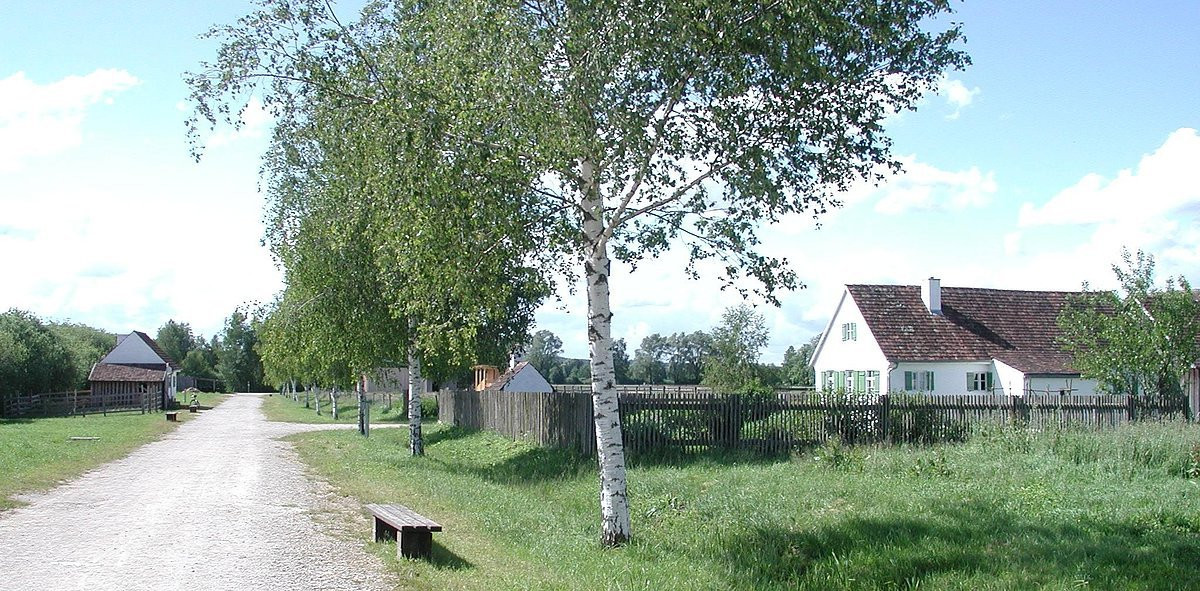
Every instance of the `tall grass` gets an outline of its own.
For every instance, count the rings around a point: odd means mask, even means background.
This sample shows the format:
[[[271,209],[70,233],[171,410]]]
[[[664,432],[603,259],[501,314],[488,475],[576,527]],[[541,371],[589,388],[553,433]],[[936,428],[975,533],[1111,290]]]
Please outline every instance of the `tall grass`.
[[[345,492],[367,502],[401,502],[444,524],[447,531],[436,535],[433,562],[394,561],[394,545],[373,545],[409,587],[425,588],[504,589],[855,589],[1200,588],[1200,483],[1185,468],[1200,437],[1194,424],[1142,424],[1109,433],[1066,431],[1035,433],[1012,428],[977,434],[964,444],[915,447],[854,447],[836,443],[784,457],[759,457],[747,453],[643,456],[629,467],[629,489],[635,530],[633,543],[618,549],[601,549],[598,542],[597,484],[593,460],[492,435],[438,426],[427,430],[427,456],[413,459],[403,430],[379,430],[368,439],[345,433],[315,433],[295,437],[302,457]]]

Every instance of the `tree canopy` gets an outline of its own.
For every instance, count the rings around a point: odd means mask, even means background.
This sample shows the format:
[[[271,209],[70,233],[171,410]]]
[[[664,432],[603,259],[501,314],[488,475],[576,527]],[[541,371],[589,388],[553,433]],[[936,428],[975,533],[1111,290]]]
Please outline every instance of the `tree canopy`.
[[[484,0],[371,3],[357,21],[345,25],[323,0],[276,2],[212,34],[223,41],[216,61],[189,78],[196,110],[193,130],[222,119],[232,122],[254,92],[276,117],[275,143],[265,165],[274,211],[270,240],[287,267],[310,214],[322,221],[306,228],[336,248],[366,236],[380,240],[350,267],[374,271],[357,279],[379,283],[391,314],[413,330],[393,334],[431,358],[521,333],[524,315],[557,279],[586,279],[591,370],[601,481],[602,541],[617,545],[630,537],[620,418],[616,400],[609,284],[611,257],[632,264],[677,245],[690,253],[689,273],[704,259],[720,259],[726,285],[774,301],[774,291],[800,286],[787,261],[758,253],[757,225],[797,213],[819,215],[836,202],[837,191],[897,167],[882,123],[887,115],[913,106],[947,69],[967,64],[957,25],[935,34],[923,28],[949,7],[948,0],[914,0],[906,2],[795,0],[714,3],[707,0],[574,2],[542,0],[515,3]],[[317,297],[340,298],[326,273],[314,282]]]
[[[1059,324],[1063,331],[1063,345],[1074,357],[1075,364],[1085,378],[1096,379],[1102,391],[1148,395],[1174,395],[1179,393],[1186,373],[1200,358],[1200,296],[1192,290],[1187,278],[1182,276],[1167,278],[1163,287],[1154,284],[1154,257],[1140,250],[1135,254],[1122,250],[1122,264],[1111,266],[1120,286],[1119,291],[1092,291],[1085,282],[1083,293],[1072,299],[1059,317]]]

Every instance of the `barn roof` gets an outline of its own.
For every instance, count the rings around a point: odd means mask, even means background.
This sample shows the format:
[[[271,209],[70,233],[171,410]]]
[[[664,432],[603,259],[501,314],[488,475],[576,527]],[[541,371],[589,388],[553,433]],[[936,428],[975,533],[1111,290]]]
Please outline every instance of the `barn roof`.
[[[133,331],[132,334],[136,335],[148,345],[154,352],[157,355],[174,370],[179,370],[181,367],[178,362],[165,353],[153,338],[146,334],[140,331]]]
[[[1070,297],[1081,292],[1007,290],[946,287],[941,288],[942,315],[930,313],[922,300],[920,287],[895,285],[846,285],[886,358],[891,361],[960,361],[996,359],[1027,374],[1078,374],[1071,357],[1057,342],[1062,333],[1056,320]]]
[[[93,366],[88,378],[88,382],[162,382],[165,378],[165,371],[149,369],[125,365],[98,363]]]

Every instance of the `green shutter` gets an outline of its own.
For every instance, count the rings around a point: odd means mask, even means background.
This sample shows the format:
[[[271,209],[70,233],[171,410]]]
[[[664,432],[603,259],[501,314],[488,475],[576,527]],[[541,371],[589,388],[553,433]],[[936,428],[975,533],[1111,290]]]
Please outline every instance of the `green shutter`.
[[[927,392],[933,392],[935,388],[934,383],[934,371],[926,371],[927,380],[926,378],[927,386]]]
[[[855,393],[862,393],[866,391],[865,382],[865,371],[855,371]]]
[[[913,384],[915,373],[908,371],[904,371],[905,389],[907,391],[913,391]]]
[[[988,372],[986,375],[986,387],[989,392],[994,392],[994,376],[993,372]]]

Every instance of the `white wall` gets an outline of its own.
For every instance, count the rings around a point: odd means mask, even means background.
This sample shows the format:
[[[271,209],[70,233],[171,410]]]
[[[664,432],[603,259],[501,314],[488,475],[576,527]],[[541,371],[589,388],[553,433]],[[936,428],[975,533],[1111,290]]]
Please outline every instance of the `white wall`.
[[[968,372],[995,372],[991,360],[985,361],[957,362],[900,362],[889,374],[889,391],[896,392],[904,391],[905,382],[904,377],[904,371],[912,371],[916,372],[929,371],[934,371],[934,391],[924,393],[941,394],[965,394],[972,393],[966,380]],[[993,380],[998,380],[1000,376],[994,376]]]
[[[128,335],[127,338],[123,338],[115,348],[101,360],[102,363],[123,364],[161,364],[165,362],[149,346],[145,341],[135,335]]]
[[[1026,379],[1024,373],[998,360],[994,360],[994,364],[996,369],[995,386],[998,388],[997,393],[1002,393],[1012,396],[1018,396],[1023,395],[1026,387]]]
[[[844,290],[843,294],[814,357],[813,362],[818,388],[822,388],[821,378],[824,371],[878,371],[881,378],[888,373],[888,362],[848,290]],[[842,341],[842,327],[843,323],[855,323],[857,330],[857,340]],[[880,384],[881,389],[886,388],[886,384]]]
[[[553,389],[547,380],[531,365],[526,365],[506,383],[502,390],[512,392],[551,392]]]

